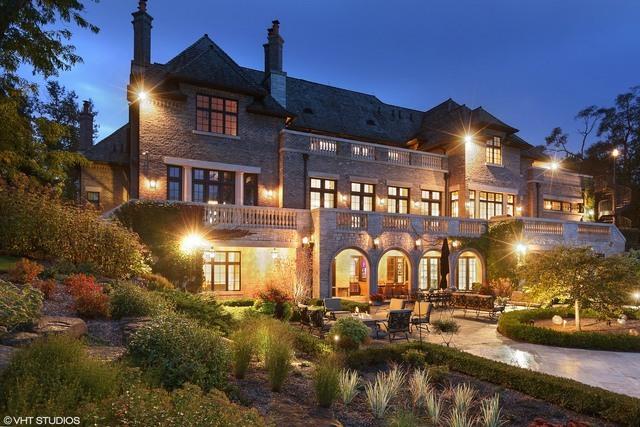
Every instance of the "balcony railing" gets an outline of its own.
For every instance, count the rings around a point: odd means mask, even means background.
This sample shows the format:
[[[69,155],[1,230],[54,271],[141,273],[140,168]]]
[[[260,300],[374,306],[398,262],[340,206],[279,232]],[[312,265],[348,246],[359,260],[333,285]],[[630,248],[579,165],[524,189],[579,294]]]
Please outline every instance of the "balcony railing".
[[[280,208],[225,205],[207,205],[205,209],[205,223],[210,226],[232,228],[255,228],[278,229],[288,229],[297,230],[305,227],[310,224],[309,211],[304,210]]]
[[[445,171],[448,169],[447,156],[439,154],[425,152],[398,147],[392,147],[385,145],[314,135],[296,131],[288,130],[284,133],[292,135],[284,139],[283,147],[298,150],[304,150],[314,154],[343,157],[354,160],[376,162],[424,169]]]

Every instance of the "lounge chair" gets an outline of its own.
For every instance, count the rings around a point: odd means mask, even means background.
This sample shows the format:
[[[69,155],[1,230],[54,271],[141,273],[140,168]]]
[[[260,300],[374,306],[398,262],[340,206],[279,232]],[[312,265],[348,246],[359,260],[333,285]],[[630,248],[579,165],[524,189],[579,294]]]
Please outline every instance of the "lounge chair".
[[[417,301],[414,305],[411,317],[410,323],[412,327],[419,328],[425,328],[427,332],[429,332],[430,316],[432,311],[433,305],[432,303],[424,301]]]
[[[397,298],[391,298],[389,306],[389,310],[403,310],[405,307],[405,300]]]
[[[331,319],[335,319],[337,313],[349,313],[349,310],[342,310],[341,299],[339,298],[325,298],[323,301],[325,309],[325,315]]]
[[[379,322],[380,329],[386,332],[390,343],[393,339],[403,339],[401,338],[396,338],[396,334],[404,334],[404,338],[409,342],[410,322],[412,311],[410,310],[390,310],[387,316],[387,320]]]
[[[320,337],[322,338],[325,332],[329,330],[334,322],[334,321],[326,319],[322,310],[310,310],[308,311],[310,323],[310,328],[318,331]]]

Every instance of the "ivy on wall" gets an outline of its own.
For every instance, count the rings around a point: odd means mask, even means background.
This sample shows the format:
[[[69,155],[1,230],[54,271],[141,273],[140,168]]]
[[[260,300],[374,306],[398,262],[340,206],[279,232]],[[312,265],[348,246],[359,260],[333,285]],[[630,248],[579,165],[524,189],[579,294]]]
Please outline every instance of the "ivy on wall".
[[[515,249],[515,245],[522,240],[523,224],[522,220],[512,219],[509,220],[490,222],[486,231],[481,236],[476,238],[462,237],[451,238],[460,242],[459,250],[474,249],[480,253],[486,261],[487,273],[487,278],[490,283],[496,282],[500,280],[508,280],[513,286],[518,282],[517,275],[518,255]]]

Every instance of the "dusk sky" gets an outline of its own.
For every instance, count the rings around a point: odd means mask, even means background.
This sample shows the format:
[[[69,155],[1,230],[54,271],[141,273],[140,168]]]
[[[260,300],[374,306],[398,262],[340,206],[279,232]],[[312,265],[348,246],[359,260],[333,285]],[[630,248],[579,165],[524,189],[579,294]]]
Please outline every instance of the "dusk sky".
[[[610,106],[616,95],[640,83],[640,2],[636,0],[622,1],[512,1],[379,1],[363,0],[287,1],[169,1],[149,0],[148,11],[153,16],[152,43],[152,61],[164,63],[206,33],[240,65],[262,69],[266,30],[272,19],[279,19],[284,40],[284,69],[292,76],[376,95],[384,102],[422,110],[428,109],[450,97],[471,107],[481,106],[520,130],[520,135],[534,145],[541,144],[553,126],[560,126],[571,133],[575,143],[578,124],[573,118],[579,109],[589,105]],[[137,7],[137,0],[104,1],[88,5],[86,17],[102,29],[98,35],[75,29],[73,41],[85,62],[60,76],[61,83],[77,92],[81,99],[92,98],[96,104],[101,138],[127,122],[125,91],[132,54],[132,13]]]

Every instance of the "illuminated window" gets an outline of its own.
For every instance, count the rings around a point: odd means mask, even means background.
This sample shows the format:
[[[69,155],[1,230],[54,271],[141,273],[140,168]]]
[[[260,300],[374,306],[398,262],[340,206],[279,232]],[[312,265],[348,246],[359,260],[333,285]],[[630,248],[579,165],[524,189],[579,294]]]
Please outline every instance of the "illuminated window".
[[[433,289],[438,289],[440,276],[439,273],[439,264],[440,260],[439,256],[425,256],[421,258],[419,266],[419,287],[424,290]]]
[[[335,208],[336,188],[336,182],[335,180],[320,178],[310,178],[310,208],[313,209],[322,207],[325,208]]]
[[[498,165],[502,165],[502,146],[500,137],[494,136],[486,142],[486,162],[492,164]]]
[[[388,186],[388,213],[396,213],[405,214],[409,213],[409,188],[392,186]]]
[[[472,256],[468,257],[466,256],[462,256],[458,259],[457,280],[457,288],[460,290],[472,290],[473,284],[474,283],[478,282],[477,273],[477,258]]]
[[[200,131],[237,136],[238,126],[238,101],[198,94],[196,97],[196,130]]]
[[[375,193],[375,188],[373,184],[370,184],[353,182],[351,184],[351,209],[354,210],[369,211],[373,211],[375,205],[374,201]]]
[[[475,194],[476,194],[475,190],[470,190],[469,193],[469,199],[467,202],[467,210],[469,218],[475,218]]]
[[[506,214],[510,216],[514,216],[515,208],[515,196],[510,194],[507,194],[506,209]]]
[[[421,211],[422,215],[439,216],[440,214],[441,195],[442,193],[438,191],[426,190],[421,190]]]
[[[544,210],[555,211],[570,213],[584,213],[584,207],[583,203],[572,203],[564,201],[552,200],[544,199]]]
[[[454,217],[458,217],[459,215],[459,195],[458,191],[452,191],[450,194],[450,208],[451,216]]]
[[[253,174],[247,173],[243,175],[243,193],[244,191],[243,200],[243,204],[249,206],[258,206],[258,174]]]
[[[241,253],[234,251],[225,252],[216,250],[212,260],[211,261],[212,267],[211,269],[212,273],[211,282],[213,291],[241,291]]]
[[[482,192],[482,190],[479,194],[479,218],[484,219],[489,219],[495,216],[503,215],[503,193]]]
[[[183,171],[182,167],[178,166],[172,166],[170,164],[167,168],[167,200],[182,200],[182,175]]]
[[[235,204],[235,172],[200,169],[193,168],[192,173],[192,200],[195,202],[202,202],[206,203],[210,202],[222,204]]]

